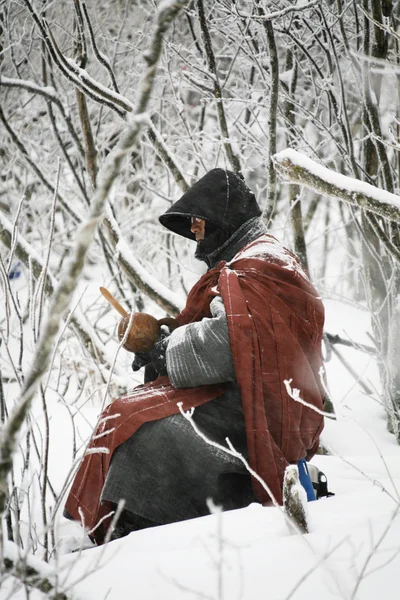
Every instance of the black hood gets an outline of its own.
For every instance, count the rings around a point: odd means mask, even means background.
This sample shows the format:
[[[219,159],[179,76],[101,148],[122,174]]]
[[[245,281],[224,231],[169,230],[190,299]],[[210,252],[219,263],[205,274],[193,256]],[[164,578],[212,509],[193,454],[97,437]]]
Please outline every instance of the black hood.
[[[261,215],[261,211],[258,205],[254,194],[246,185],[243,180],[232,172],[221,168],[215,168],[206,174],[186,191],[184,195],[163,214],[159,218],[161,224],[176,233],[189,239],[195,240],[195,236],[190,230],[190,217],[202,218],[206,221],[205,236],[205,242],[209,241],[209,246],[222,243],[227,239],[248,220]],[[216,239],[211,245],[211,236]],[[199,246],[204,243],[200,241]]]

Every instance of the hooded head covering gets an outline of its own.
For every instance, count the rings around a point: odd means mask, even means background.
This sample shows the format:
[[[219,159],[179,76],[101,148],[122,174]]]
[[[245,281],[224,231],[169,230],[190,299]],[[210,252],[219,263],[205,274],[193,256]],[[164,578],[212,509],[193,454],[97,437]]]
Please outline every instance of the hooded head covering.
[[[191,223],[191,217],[197,217],[206,220],[204,240],[198,242],[196,257],[202,260],[209,254],[226,242],[245,222],[261,215],[261,211],[254,195],[241,178],[232,172],[221,168],[215,168],[207,173],[186,191],[184,195],[163,214],[159,218],[160,222],[170,230],[189,239],[195,240],[195,235],[190,231]]]

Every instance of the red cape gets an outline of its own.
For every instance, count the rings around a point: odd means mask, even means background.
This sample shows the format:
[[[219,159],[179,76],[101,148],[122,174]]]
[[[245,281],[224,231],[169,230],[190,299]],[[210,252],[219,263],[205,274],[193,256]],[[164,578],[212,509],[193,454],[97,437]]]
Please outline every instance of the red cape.
[[[265,234],[246,246],[228,263],[222,262],[205,274],[190,291],[185,308],[178,317],[180,326],[210,316],[210,303],[215,295],[221,295],[226,309],[231,347],[237,380],[241,393],[247,436],[250,466],[264,479],[277,501],[282,504],[282,486],[286,466],[304,457],[311,458],[318,448],[319,435],[323,427],[323,416],[289,397],[284,384],[284,380],[292,380],[292,387],[300,390],[302,399],[322,410],[324,393],[320,378],[321,356],[321,343],[324,319],[324,309],[321,301],[295,256],[282,247],[272,236]],[[104,411],[86,454],[73,483],[66,505],[66,511],[76,520],[83,520],[86,527],[92,529],[111,508],[107,503],[100,505],[100,497],[114,449],[132,436],[143,423],[179,413],[178,402],[182,402],[184,410],[201,405],[224,393],[225,384],[175,389],[166,377],[160,377],[155,382],[135,388],[133,392],[114,401]],[[261,504],[271,499],[261,485],[254,479],[254,491]],[[109,518],[92,534],[98,543],[102,543]]]

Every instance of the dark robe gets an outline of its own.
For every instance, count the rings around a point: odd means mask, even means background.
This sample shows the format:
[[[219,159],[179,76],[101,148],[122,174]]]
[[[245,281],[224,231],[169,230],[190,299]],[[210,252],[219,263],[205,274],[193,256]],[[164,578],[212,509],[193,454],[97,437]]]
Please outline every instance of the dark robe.
[[[222,262],[207,272],[191,290],[185,308],[178,317],[181,326],[211,316],[209,306],[214,295],[221,295],[227,315],[230,340],[237,381],[241,394],[250,465],[266,483],[270,493],[281,504],[284,469],[304,457],[310,459],[318,448],[319,435],[323,427],[323,417],[319,413],[292,399],[287,392],[284,381],[291,380],[292,387],[299,389],[303,400],[322,411],[324,393],[320,373],[322,364],[321,344],[324,315],[323,304],[297,259],[271,236],[264,234],[246,246],[228,263]],[[152,383],[135,388],[132,393],[117,399],[105,409],[89,449],[76,476],[66,504],[66,511],[79,522],[83,514],[85,526],[91,530],[110,509],[109,503],[100,504],[101,493],[114,449],[125,441],[144,423],[179,413],[178,402],[182,402],[183,409],[200,406],[223,394],[229,384],[206,385],[195,388],[174,388],[165,376]],[[270,494],[253,478],[253,488],[258,501],[264,504],[270,500]],[[98,543],[102,543],[109,518],[92,534]]]

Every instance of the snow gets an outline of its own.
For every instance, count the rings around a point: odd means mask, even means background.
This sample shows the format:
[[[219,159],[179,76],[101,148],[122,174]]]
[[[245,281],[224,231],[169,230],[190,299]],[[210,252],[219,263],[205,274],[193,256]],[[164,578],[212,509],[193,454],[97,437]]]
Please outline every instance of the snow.
[[[396,583],[400,564],[400,520],[398,515],[400,495],[400,449],[393,436],[387,432],[383,407],[379,404],[378,395],[366,396],[335,356],[327,364],[328,381],[338,420],[327,420],[321,441],[331,454],[315,456],[312,462],[327,475],[329,488],[335,496],[307,504],[310,534],[299,536],[289,531],[280,509],[252,504],[247,508],[137,532],[104,546],[62,556],[45,570],[47,576],[55,567],[59,582],[66,591],[72,590],[74,599],[118,600],[135,597],[145,600],[196,598],[253,600],[265,595],[276,600],[342,599],[373,600],[381,596],[388,600],[398,599]],[[367,314],[339,301],[326,300],[327,329],[362,342],[369,326]],[[370,385],[378,386],[377,368],[373,357],[352,348],[342,348],[341,352]],[[59,533],[65,546],[83,538],[79,526],[59,517]],[[0,598],[5,598],[12,582],[8,579]],[[21,591],[14,591],[13,599],[22,600],[26,595]],[[33,600],[43,598],[39,591],[31,594]]]
[[[313,160],[302,154],[292,149],[288,148],[274,155],[274,161],[278,163],[282,163],[287,159],[294,164],[304,168],[325,181],[351,193],[360,193],[371,197],[379,202],[391,205],[400,209],[400,196],[391,193],[367,183],[341,174],[331,170],[317,163]]]
[[[71,549],[87,542],[79,525],[66,521],[58,510],[56,525],[59,554],[47,566],[40,560],[41,550],[28,561],[77,600],[123,600],[136,597],[142,600],[208,598],[215,600],[253,600],[264,595],[274,600],[338,599],[373,600],[381,596],[387,600],[398,600],[397,577],[400,567],[400,521],[398,513],[400,504],[400,448],[386,427],[385,412],[380,400],[378,370],[375,357],[352,348],[340,347],[340,351],[364,382],[374,391],[367,396],[335,355],[326,366],[330,394],[335,406],[336,420],[327,419],[321,443],[330,454],[314,456],[312,462],[326,474],[329,488],[336,495],[308,504],[309,534],[298,536],[289,530],[279,508],[254,504],[247,508],[137,532],[99,548],[90,547],[78,553],[71,553]],[[47,392],[51,413],[50,470],[51,480],[57,491],[61,489],[73,462],[70,417],[66,418],[67,402],[74,398],[72,391],[65,399],[50,388]],[[326,330],[345,338],[370,345],[370,315],[355,304],[325,298]],[[76,424],[77,454],[84,452],[85,442],[98,416],[104,390],[94,385],[92,395],[70,403]],[[0,600],[23,600],[27,597],[23,588],[10,577],[1,583]],[[97,301],[99,295],[97,283],[88,285],[82,301],[87,304]],[[39,424],[44,422],[40,402],[33,406],[32,419]],[[4,549],[7,556],[15,557],[16,548],[7,542]],[[36,476],[34,472],[25,479],[23,489],[29,489]],[[40,501],[33,497],[31,511],[40,515]],[[134,258],[123,244],[119,247],[131,264]],[[42,592],[32,591],[30,600],[44,600]],[[9,384],[8,397],[17,396],[15,384]],[[28,531],[24,511],[21,517],[21,530]],[[23,291],[21,278],[12,283]],[[122,362],[125,354],[121,350],[116,363]],[[36,520],[39,535],[41,525],[40,516]],[[18,474],[19,461],[17,457],[15,469]],[[114,340],[109,353],[117,346]]]
[[[266,256],[270,262],[275,262],[278,264],[283,264],[285,269],[294,271],[305,279],[307,276],[302,266],[294,256],[289,253],[286,249],[268,234],[262,236],[257,244],[251,244],[237,254],[236,260],[246,258],[255,258],[258,256]],[[230,265],[234,261],[231,261],[226,264]]]
[[[313,598],[316,590],[320,599],[350,598],[362,569],[387,525],[391,525],[387,535],[371,558],[368,570],[371,574],[362,582],[356,597],[371,600],[377,597],[379,590],[386,599],[397,597],[379,566],[395,555],[400,531],[400,523],[394,514],[396,506],[385,494],[364,481],[362,475],[355,482],[353,469],[343,467],[340,459],[321,457],[318,463],[329,475],[329,480],[338,496],[308,504],[311,534],[304,536],[290,535],[278,509],[252,505],[245,509],[134,533],[122,540],[110,543],[106,547],[84,551],[78,561],[73,554],[63,559],[58,567],[62,572],[70,567],[67,579],[71,583],[92,572],[77,585],[75,591],[86,597],[115,599],[132,597],[126,592],[133,589],[138,598],[169,598],[173,599],[202,597],[255,599],[264,593],[277,600],[289,598],[304,599]],[[399,565],[396,558],[384,568],[394,574]],[[349,477],[354,485],[348,486]]]

